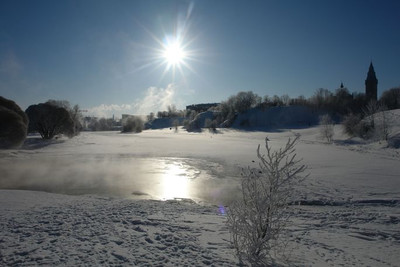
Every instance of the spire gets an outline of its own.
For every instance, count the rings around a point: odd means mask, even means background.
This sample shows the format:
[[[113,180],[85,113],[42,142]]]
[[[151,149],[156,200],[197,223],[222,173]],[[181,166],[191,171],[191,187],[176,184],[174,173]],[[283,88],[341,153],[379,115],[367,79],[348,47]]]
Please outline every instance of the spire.
[[[341,82],[340,87],[342,90],[344,87],[343,82]]]
[[[376,76],[372,62],[373,61],[371,61],[367,75],[367,77],[365,81],[366,95],[368,101],[372,100],[377,101],[377,88],[378,80],[376,77]]]
[[[377,80],[372,61],[371,62],[369,68],[369,70],[367,76],[367,80]]]

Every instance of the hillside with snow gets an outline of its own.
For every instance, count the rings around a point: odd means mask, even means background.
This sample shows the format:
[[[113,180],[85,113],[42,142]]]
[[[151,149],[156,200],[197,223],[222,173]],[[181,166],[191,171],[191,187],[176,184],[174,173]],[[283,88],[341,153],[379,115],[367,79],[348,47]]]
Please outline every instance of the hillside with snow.
[[[277,130],[267,132],[224,129],[217,134],[207,132],[189,133],[180,127],[178,131],[167,129],[145,131],[139,134],[121,134],[114,132],[85,132],[73,139],[61,139],[45,142],[34,136],[30,136],[21,150],[0,150],[0,232],[0,266],[47,265],[69,265],[208,266],[234,266],[238,264],[225,223],[230,201],[238,195],[242,168],[257,166],[256,148],[268,137],[270,145],[276,149],[282,146],[289,137],[300,136],[296,149],[298,155],[308,167],[309,176],[300,187],[288,212],[292,213],[290,226],[284,237],[288,243],[287,250],[290,260],[287,265],[306,266],[399,266],[400,236],[400,151],[383,142],[370,142],[345,136],[340,125],[335,125],[334,143],[330,144],[321,139],[318,127]],[[400,135],[399,110],[393,112],[389,143]]]
[[[278,129],[306,128],[317,125],[319,121],[319,116],[325,113],[312,108],[304,106],[276,106],[278,107],[260,108],[254,108],[250,109],[245,112],[238,115],[233,124],[232,127],[237,128],[261,128],[273,130]]]

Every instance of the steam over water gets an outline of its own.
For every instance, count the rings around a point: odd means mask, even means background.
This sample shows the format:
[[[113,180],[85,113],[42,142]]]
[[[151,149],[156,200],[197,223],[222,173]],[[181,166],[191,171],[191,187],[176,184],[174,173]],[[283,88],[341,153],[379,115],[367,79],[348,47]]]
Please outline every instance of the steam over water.
[[[18,158],[0,165],[0,189],[13,189],[34,190],[65,194],[79,195],[90,194],[138,198],[163,199],[188,198],[199,201],[218,202],[227,202],[237,188],[237,179],[226,173],[226,167],[218,163],[195,159],[181,158],[138,158],[127,155],[112,155],[104,156],[98,155],[85,157],[81,154],[77,157],[67,156],[48,158],[32,158],[28,159]]]

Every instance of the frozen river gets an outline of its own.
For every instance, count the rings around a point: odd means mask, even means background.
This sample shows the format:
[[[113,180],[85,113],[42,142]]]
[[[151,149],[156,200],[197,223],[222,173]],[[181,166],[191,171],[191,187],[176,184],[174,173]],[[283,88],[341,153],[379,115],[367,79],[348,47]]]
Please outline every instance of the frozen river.
[[[32,190],[73,195],[85,195],[89,194],[128,198],[159,199],[163,200],[179,198],[187,198],[197,201],[203,201],[217,203],[225,202],[233,195],[232,191],[237,189],[240,168],[216,158],[206,157],[195,157],[195,155],[176,153],[171,148],[162,148],[153,153],[149,153],[162,139],[156,139],[151,135],[144,139],[138,135],[123,135],[113,132],[106,133],[84,133],[70,140],[54,141],[48,143],[35,137],[30,137],[23,149],[3,151],[0,155],[0,189],[13,189]],[[168,154],[169,150],[175,156]]]
[[[157,199],[189,198],[198,201],[217,203],[226,203],[234,196],[238,189],[242,168],[257,167],[256,147],[264,142],[264,138],[268,135],[270,145],[274,148],[283,146],[288,138],[293,138],[296,133],[291,131],[276,133],[226,131],[222,134],[212,134],[208,133],[192,134],[182,130],[177,133],[167,130],[148,131],[135,135],[125,135],[114,132],[85,132],[70,140],[57,140],[47,143],[37,138],[30,137],[22,150],[3,150],[0,154],[0,189],[23,189],[75,195],[91,194],[134,198]],[[399,185],[398,151],[377,149],[372,147],[342,144],[328,146],[318,140],[314,129],[308,130],[298,130],[302,137],[296,148],[299,156],[309,168],[310,177],[305,181],[302,198],[338,201],[347,201],[351,199],[374,199],[379,198],[390,199],[397,198]]]
[[[174,240],[180,240],[185,235],[185,246],[221,253],[218,259],[229,249],[229,238],[224,225],[225,217],[219,216],[221,205],[236,197],[242,168],[257,166],[256,148],[267,135],[272,149],[280,149],[288,139],[300,134],[300,140],[296,147],[298,155],[308,167],[309,177],[305,180],[296,197],[302,201],[299,206],[291,206],[292,218],[290,241],[294,248],[294,258],[298,266],[397,266],[400,236],[398,229],[400,214],[400,179],[399,150],[386,148],[383,143],[362,144],[360,140],[350,140],[341,134],[341,129],[337,126],[333,144],[326,144],[319,137],[318,128],[302,129],[269,133],[222,130],[220,134],[176,132],[167,129],[148,131],[139,134],[125,135],[114,132],[83,133],[72,139],[55,140],[49,143],[31,137],[21,150],[0,150],[0,189],[20,189],[51,192],[60,194],[50,194],[28,191],[1,190],[3,236],[8,235],[2,247],[11,264],[17,255],[26,260],[55,249],[51,257],[68,255],[72,266],[77,252],[76,239],[91,233],[90,242],[83,241],[97,257],[103,257],[103,250],[96,251],[98,243],[97,238],[108,237],[111,245],[105,242],[104,248],[111,253],[128,251],[122,256],[118,253],[115,263],[112,255],[105,256],[106,260],[116,264],[121,259],[133,260],[141,252],[133,251],[137,248],[143,249],[152,262],[165,254],[165,250],[157,251],[155,244],[162,240],[151,233],[173,231]],[[217,205],[192,205],[192,201],[131,201],[137,199],[163,199],[188,198],[201,202],[210,202]],[[63,238],[54,240],[52,236],[41,245],[42,236],[56,231]],[[30,242],[20,242],[32,228],[33,224],[38,232],[30,237]],[[179,263],[188,258],[186,253],[179,256]],[[154,216],[161,220],[161,224],[154,225]],[[122,242],[114,243],[113,238],[122,237]],[[139,223],[146,228],[136,232]],[[149,236],[142,240],[144,231],[148,231]],[[43,224],[43,217],[50,218],[47,224]],[[81,259],[87,258],[87,253],[81,253]],[[66,254],[64,245],[69,242],[68,249]],[[182,236],[178,228],[186,231]],[[205,244],[193,243],[197,239]],[[31,249],[40,247],[36,253]],[[88,225],[93,227],[87,232]],[[200,265],[196,259],[194,265]],[[63,224],[58,224],[61,217]]]

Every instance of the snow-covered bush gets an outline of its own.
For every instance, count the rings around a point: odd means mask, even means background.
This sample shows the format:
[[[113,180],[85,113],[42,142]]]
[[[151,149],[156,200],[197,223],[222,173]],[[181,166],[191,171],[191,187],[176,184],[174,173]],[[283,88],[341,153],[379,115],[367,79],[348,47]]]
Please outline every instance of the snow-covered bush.
[[[129,116],[123,123],[123,127],[122,132],[125,133],[129,133],[133,132],[137,133],[142,132],[143,128],[144,128],[144,124],[143,120],[139,117],[135,116]]]
[[[0,148],[17,148],[21,146],[26,138],[27,132],[28,123],[28,119],[26,115],[15,102],[7,99],[0,96]]]
[[[327,142],[331,143],[333,139],[334,133],[334,123],[332,119],[329,114],[325,114],[325,115],[320,116],[319,121],[320,129],[320,133],[322,138],[327,140]]]
[[[257,156],[259,160],[259,169],[248,169],[243,175],[241,191],[241,197],[230,205],[227,214],[227,225],[230,231],[233,245],[236,251],[240,263],[247,263],[253,266],[270,266],[276,264],[276,259],[271,254],[276,251],[278,255],[283,256],[279,250],[281,243],[280,235],[288,222],[288,214],[286,209],[294,192],[295,187],[304,177],[302,174],[305,170],[307,166],[299,164],[301,160],[296,159],[295,146],[299,137],[294,139],[289,139],[284,147],[273,152],[266,138],[266,144],[265,144],[267,155],[261,154],[259,145],[257,151]]]

